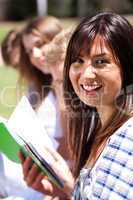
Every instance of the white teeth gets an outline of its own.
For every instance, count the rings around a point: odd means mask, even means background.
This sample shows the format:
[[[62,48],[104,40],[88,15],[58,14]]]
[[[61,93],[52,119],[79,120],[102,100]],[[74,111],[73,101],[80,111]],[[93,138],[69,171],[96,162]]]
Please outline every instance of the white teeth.
[[[100,87],[101,86],[95,85],[90,86],[88,85],[81,85],[84,87],[82,88],[89,92],[96,89]]]

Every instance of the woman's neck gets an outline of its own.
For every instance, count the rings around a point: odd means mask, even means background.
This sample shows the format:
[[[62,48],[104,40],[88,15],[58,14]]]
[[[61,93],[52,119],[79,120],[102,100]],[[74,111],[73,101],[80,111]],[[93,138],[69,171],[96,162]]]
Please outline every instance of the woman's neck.
[[[102,128],[103,129],[104,129],[111,119],[113,115],[116,111],[116,110],[115,106],[111,105],[107,106],[102,106],[99,108],[97,108],[97,110],[99,114],[101,120]]]
[[[62,84],[57,84],[55,85],[54,86],[54,90],[58,105],[60,110],[64,111],[65,109],[65,105],[64,101],[63,92]]]

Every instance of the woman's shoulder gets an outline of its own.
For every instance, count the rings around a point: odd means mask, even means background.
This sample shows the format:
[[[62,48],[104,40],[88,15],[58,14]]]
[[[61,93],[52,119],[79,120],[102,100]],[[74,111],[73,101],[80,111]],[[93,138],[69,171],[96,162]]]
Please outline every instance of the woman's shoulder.
[[[123,155],[129,157],[132,155],[133,155],[133,117],[130,118],[116,131],[115,132],[109,139],[107,147],[108,151],[106,152],[110,152],[112,153],[113,151],[115,156],[117,154],[119,158],[119,154]]]
[[[125,196],[124,200],[125,199],[127,199],[126,194],[130,196],[131,195],[130,192],[132,191],[133,175],[133,117],[128,120],[110,137],[106,146],[98,162],[96,169],[96,180],[94,189],[94,193],[98,194],[97,193],[97,190],[99,196],[103,194],[104,192],[105,197],[108,197],[108,188],[110,191],[110,199],[115,199],[112,197],[117,196],[117,199],[124,199],[121,197]],[[131,199],[130,197],[128,198]]]
[[[102,165],[101,163],[102,168],[105,168],[105,166],[110,170],[108,171],[114,170],[113,166],[117,166],[117,170],[115,171],[120,171],[125,168],[131,169],[129,171],[132,169],[133,171],[133,117],[132,117],[126,121],[109,139],[107,144],[103,152],[102,159]],[[108,168],[107,166],[108,164]]]
[[[116,138],[120,138],[123,139],[121,138],[131,140],[133,143],[133,117],[130,118],[116,131],[110,138],[111,141],[116,140]]]

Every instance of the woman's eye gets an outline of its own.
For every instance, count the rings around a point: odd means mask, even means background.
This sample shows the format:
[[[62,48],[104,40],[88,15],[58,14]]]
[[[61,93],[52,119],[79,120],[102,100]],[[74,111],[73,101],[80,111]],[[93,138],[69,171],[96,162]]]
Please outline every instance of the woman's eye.
[[[38,41],[36,41],[34,46],[38,47],[36,48],[41,48],[43,44],[42,43],[40,40]]]
[[[95,60],[94,64],[97,65],[101,66],[102,65],[109,63],[107,59],[99,59]]]

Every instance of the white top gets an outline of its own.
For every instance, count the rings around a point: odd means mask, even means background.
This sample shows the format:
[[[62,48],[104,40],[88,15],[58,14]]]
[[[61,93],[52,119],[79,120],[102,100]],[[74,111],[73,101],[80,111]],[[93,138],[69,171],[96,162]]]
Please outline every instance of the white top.
[[[60,124],[60,114],[57,101],[55,96],[54,95],[52,91],[51,90],[40,106],[37,111],[37,115],[44,127],[51,139],[53,143],[54,148],[57,149],[59,144],[58,143],[56,140],[57,139],[63,137],[63,132]]]

